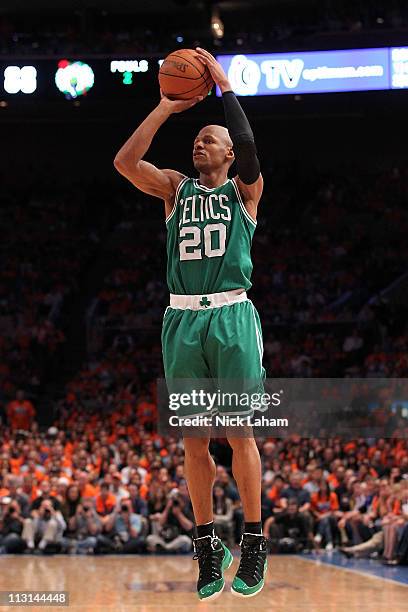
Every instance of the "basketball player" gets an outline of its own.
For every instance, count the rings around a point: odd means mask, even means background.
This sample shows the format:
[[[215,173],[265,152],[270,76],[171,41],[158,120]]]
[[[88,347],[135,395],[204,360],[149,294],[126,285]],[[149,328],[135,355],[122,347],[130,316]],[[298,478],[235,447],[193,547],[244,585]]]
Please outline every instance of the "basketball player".
[[[215,379],[263,379],[261,329],[258,314],[245,292],[250,288],[252,267],[250,251],[263,184],[252,130],[220,64],[206,50],[196,48],[197,56],[208,69],[221,90],[227,128],[217,125],[209,125],[201,129],[195,138],[193,146],[193,163],[199,175],[198,179],[186,177],[178,171],[158,168],[143,160],[157,131],[172,113],[184,111],[200,101],[200,97],[185,101],[173,101],[162,95],[160,103],[141,124],[118,152],[114,163],[117,170],[142,191],[164,200],[167,230],[167,279],[170,292],[170,304],[164,316],[162,335],[163,354],[166,379],[190,378]],[[224,588],[224,572],[233,562],[232,554],[215,535],[213,523],[212,490],[216,472],[215,464],[209,452],[209,438],[184,437],[185,471],[197,528],[193,544],[199,564],[198,597],[206,601],[217,598]],[[262,534],[261,515],[261,466],[259,453],[254,438],[232,436],[228,439],[233,451],[232,467],[243,507],[245,526],[241,542],[241,559],[232,587],[232,593],[241,597],[255,596],[263,587],[267,564],[266,541]],[[228,179],[228,170],[235,159],[238,175],[232,179]],[[251,411],[247,409],[228,414],[247,414]]]

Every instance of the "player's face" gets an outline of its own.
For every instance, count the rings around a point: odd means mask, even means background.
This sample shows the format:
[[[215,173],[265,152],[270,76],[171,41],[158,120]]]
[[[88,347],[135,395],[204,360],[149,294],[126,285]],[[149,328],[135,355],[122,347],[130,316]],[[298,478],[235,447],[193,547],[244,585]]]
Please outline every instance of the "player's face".
[[[193,149],[193,161],[195,169],[199,172],[206,173],[219,168],[228,162],[228,154],[231,149],[222,134],[213,129],[205,128],[199,132],[194,142]]]

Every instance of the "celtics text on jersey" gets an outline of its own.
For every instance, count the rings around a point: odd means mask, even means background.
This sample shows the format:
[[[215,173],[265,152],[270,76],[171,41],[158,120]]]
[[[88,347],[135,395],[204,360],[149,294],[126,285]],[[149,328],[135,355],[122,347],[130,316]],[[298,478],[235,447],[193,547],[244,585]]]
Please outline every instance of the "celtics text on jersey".
[[[221,186],[210,188],[201,185],[197,179],[184,178],[178,186],[173,209],[166,220],[167,230],[167,281],[170,293],[192,295],[222,292],[240,288],[248,290],[251,285],[252,262],[250,253],[252,240],[257,222],[251,217],[245,207],[235,179],[229,179]]]

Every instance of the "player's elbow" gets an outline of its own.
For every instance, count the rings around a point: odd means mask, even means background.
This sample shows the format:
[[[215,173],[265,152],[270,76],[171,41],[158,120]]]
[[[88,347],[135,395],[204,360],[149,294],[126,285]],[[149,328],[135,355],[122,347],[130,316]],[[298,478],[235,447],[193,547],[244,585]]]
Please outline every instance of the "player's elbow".
[[[128,157],[124,155],[119,152],[114,159],[114,166],[117,171],[121,174],[125,176],[131,176],[135,177],[140,174],[140,168],[139,163],[134,161],[135,160],[130,161]]]
[[[123,174],[125,170],[126,166],[124,159],[120,154],[117,154],[114,159],[113,163],[115,168],[119,173]]]

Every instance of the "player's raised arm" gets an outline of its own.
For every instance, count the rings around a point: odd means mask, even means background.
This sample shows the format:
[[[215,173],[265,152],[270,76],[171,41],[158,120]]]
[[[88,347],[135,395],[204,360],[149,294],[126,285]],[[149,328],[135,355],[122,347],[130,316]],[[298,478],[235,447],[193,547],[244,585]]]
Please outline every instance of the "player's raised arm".
[[[263,182],[253,132],[246,116],[239,102],[234,93],[226,75],[222,67],[210,53],[203,49],[197,48],[198,57],[208,68],[214,80],[220,88],[222,95],[226,123],[233,146],[238,175],[237,181],[241,192],[244,196],[245,205],[251,214],[256,218],[256,209],[262,194]]]
[[[167,202],[171,202],[178,185],[183,178],[182,174],[174,170],[163,170],[142,159],[148,150],[155,135],[162,124],[168,119],[171,114],[181,112],[193,106],[203,98],[201,96],[188,100],[170,100],[162,94],[160,102],[157,106],[145,119],[121,148],[114,159],[114,165],[116,169],[139,189],[145,193],[161,198]]]

